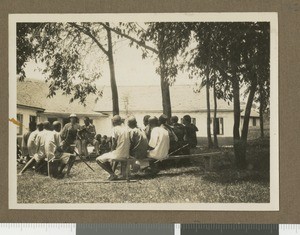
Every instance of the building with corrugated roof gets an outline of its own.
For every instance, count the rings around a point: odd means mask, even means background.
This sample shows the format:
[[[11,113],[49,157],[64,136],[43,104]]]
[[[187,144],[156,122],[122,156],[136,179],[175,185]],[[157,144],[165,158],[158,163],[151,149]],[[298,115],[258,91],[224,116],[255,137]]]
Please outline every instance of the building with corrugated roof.
[[[17,119],[22,122],[25,128],[28,127],[30,122],[43,121],[47,120],[51,122],[58,121],[65,125],[69,120],[69,114],[74,113],[78,116],[80,124],[83,124],[83,119],[86,115],[92,119],[98,133],[110,136],[111,132],[112,102],[111,90],[109,86],[98,88],[103,90],[103,94],[96,102],[97,95],[89,95],[86,100],[85,106],[81,104],[76,100],[70,103],[71,96],[63,95],[61,91],[57,91],[55,96],[51,98],[47,97],[49,90],[47,83],[37,80],[32,80],[28,79],[23,82],[17,82]],[[162,107],[161,88],[158,86],[119,86],[118,88],[120,115],[124,118],[133,115],[136,117],[139,126],[143,127],[142,120],[145,115],[158,116],[162,114]],[[178,116],[180,121],[184,115],[189,114],[192,118],[193,123],[199,128],[197,135],[200,138],[206,139],[206,126],[207,120],[206,97],[205,88],[199,92],[194,92],[194,87],[189,85],[183,85],[177,86],[175,85],[170,87],[172,114]],[[233,126],[233,103],[222,100],[218,100],[218,111],[217,115],[218,121],[218,133],[219,139],[226,138],[232,140]],[[259,127],[259,115],[253,110],[250,121],[250,125]],[[211,96],[211,117],[213,117],[213,108],[214,106],[212,94]],[[22,134],[23,130],[19,127],[18,135]],[[243,119],[243,111],[240,118]],[[211,119],[211,129],[213,123]]]

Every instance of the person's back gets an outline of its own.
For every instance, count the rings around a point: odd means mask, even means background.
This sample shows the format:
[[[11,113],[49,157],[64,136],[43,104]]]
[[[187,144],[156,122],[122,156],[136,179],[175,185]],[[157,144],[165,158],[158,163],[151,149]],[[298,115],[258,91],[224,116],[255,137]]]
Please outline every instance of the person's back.
[[[186,132],[185,129],[184,125],[179,123],[174,123],[172,127],[173,127],[173,130],[176,135],[178,139],[178,141],[182,141],[184,140],[185,132]]]
[[[197,145],[197,138],[196,133],[198,130],[198,128],[194,125],[190,123],[185,125],[186,131],[186,140],[189,144],[190,147],[196,147]]]
[[[44,129],[43,131],[39,132],[36,138],[35,145],[36,143],[37,149],[37,153],[40,158],[45,158],[49,147],[49,140],[52,139],[50,140],[54,139],[54,135],[52,131]]]
[[[186,134],[184,125],[179,123],[178,122],[179,119],[178,116],[172,116],[170,120],[171,122],[171,127],[173,131],[177,137],[179,142],[183,142],[184,140],[184,138],[185,134]]]
[[[54,141],[56,146],[60,146],[61,140],[60,132],[58,132],[54,130],[53,132],[54,136]]]
[[[137,127],[137,122],[135,117],[134,116],[130,116],[128,120],[128,125],[130,137],[131,144],[130,149],[130,155],[137,159],[143,159],[147,157],[148,143],[147,137],[144,131]]]
[[[113,149],[113,154],[114,154],[116,158],[125,158],[129,157],[130,141],[129,132],[128,128],[122,125],[118,125],[113,128],[113,136],[111,136],[115,139],[116,143],[116,146],[114,150]]]
[[[48,159],[48,160],[52,159],[53,156],[54,158],[54,153],[57,147],[58,147],[55,139],[55,131],[50,131],[44,130],[44,137],[43,135],[42,140],[44,139],[45,152]]]
[[[42,130],[43,132],[43,128],[44,128],[42,123],[40,122],[38,122],[36,126],[38,128],[35,130],[29,135],[27,145],[28,145],[28,149],[29,157],[32,158],[36,153],[37,152],[36,139],[38,135]]]
[[[168,154],[169,149],[170,145],[170,140],[168,131],[162,126],[158,126],[160,127],[155,127],[152,129],[151,136],[149,143],[149,145],[152,149],[148,152],[148,157],[156,159],[160,159],[158,160],[165,158]]]

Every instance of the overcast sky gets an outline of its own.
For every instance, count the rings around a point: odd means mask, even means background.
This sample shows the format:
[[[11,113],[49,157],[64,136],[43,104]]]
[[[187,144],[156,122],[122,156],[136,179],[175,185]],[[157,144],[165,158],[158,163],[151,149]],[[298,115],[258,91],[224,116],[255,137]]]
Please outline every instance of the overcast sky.
[[[152,85],[160,85],[159,75],[155,71],[158,64],[155,58],[155,55],[151,58],[142,59],[142,54],[141,50],[134,47],[130,47],[128,44],[128,40],[123,40],[117,43],[115,47],[114,59],[115,65],[115,70],[117,85],[120,86],[129,86]],[[29,61],[25,69],[27,78],[43,79],[46,77],[37,69],[44,66],[41,64],[37,64],[33,61]],[[100,85],[110,86],[110,80],[109,66],[107,61],[102,61],[101,70],[102,76],[98,83]],[[188,74],[179,73],[176,80],[176,85],[191,84],[195,84],[196,79],[192,80],[188,78]],[[92,55],[86,58],[88,64],[93,63],[95,57],[95,53],[103,53],[96,47],[90,54]]]

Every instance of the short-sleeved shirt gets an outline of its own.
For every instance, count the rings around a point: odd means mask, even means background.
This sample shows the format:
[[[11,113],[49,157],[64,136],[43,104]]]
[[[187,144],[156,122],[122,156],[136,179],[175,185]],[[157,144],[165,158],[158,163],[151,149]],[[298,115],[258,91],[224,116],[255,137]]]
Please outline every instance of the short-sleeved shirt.
[[[143,131],[139,128],[135,127],[136,128],[129,129],[131,145],[130,152],[131,156],[138,159],[142,159],[147,157],[148,141],[145,132]]]
[[[59,132],[53,131],[49,131],[45,136],[45,152],[48,159],[51,160],[54,156],[55,158],[56,149],[60,146],[61,140]]]
[[[195,125],[191,124],[187,124],[186,126],[185,124],[186,134],[186,141],[189,143],[190,147],[196,147],[197,145],[197,138],[196,133],[198,130],[198,129]]]
[[[154,127],[151,132],[151,137],[149,142],[149,146],[153,148],[153,149],[148,152],[148,157],[160,160],[166,157],[167,157],[170,146],[170,142],[169,135],[168,131],[163,127],[162,126],[158,127]]]
[[[46,145],[48,139],[52,137],[53,136],[53,132],[49,130],[44,130],[40,132],[39,132],[35,140],[35,143],[37,147],[37,154],[40,159],[45,158],[47,155],[48,150],[49,152],[49,145]]]
[[[112,151],[113,154],[115,158],[127,158],[129,157],[130,145],[130,140],[129,131],[127,127],[122,125],[123,126],[117,126],[113,127],[112,132],[112,138],[114,138],[116,142],[116,149]]]

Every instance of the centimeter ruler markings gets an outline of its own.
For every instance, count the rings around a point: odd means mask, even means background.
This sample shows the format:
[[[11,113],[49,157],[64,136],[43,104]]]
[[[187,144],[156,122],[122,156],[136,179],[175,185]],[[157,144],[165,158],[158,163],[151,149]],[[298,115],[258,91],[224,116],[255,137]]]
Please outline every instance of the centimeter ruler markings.
[[[53,224],[39,223],[4,223],[0,225],[0,234],[11,235],[48,235],[52,234],[61,235],[134,235],[203,235],[216,235],[220,234],[227,235],[268,235],[300,235],[300,224],[221,224],[75,224],[51,223]]]
[[[0,234],[11,235],[51,235],[55,234],[58,235],[62,234],[65,235],[76,235],[76,224],[60,223],[7,223],[0,223]]]

